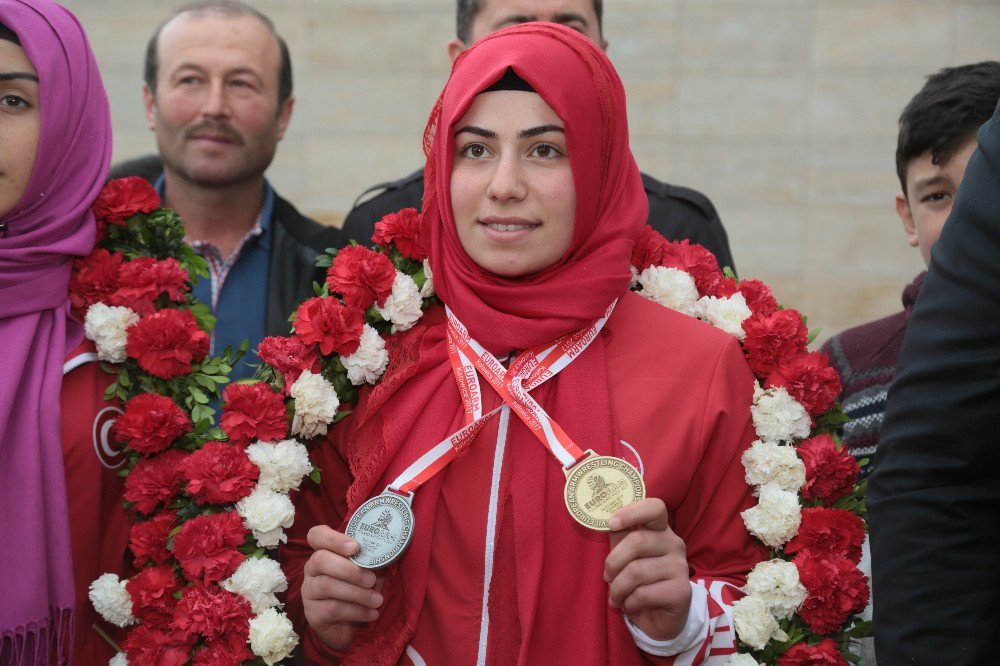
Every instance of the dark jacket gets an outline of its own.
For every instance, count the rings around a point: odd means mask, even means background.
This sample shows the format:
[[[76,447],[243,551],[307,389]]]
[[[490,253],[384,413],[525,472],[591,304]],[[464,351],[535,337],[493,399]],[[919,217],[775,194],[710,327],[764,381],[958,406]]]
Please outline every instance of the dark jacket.
[[[978,131],[979,149],[971,158],[949,218],[933,251],[930,267],[910,320],[891,391],[866,501],[870,510],[876,652],[880,664],[942,664],[967,666],[996,663],[1000,631],[1000,329],[1000,105],[991,120]]]
[[[642,173],[643,184],[649,200],[648,224],[672,241],[686,239],[704,246],[716,255],[720,265],[735,268],[726,233],[714,207],[708,198],[694,190],[661,182]],[[347,216],[343,227],[346,236],[366,244],[370,242],[375,223],[385,215],[409,207],[420,210],[424,186],[422,169],[398,180],[375,185],[363,193]]]
[[[315,259],[328,248],[340,248],[347,244],[348,238],[342,230],[323,225],[303,215],[289,202],[276,194],[272,216],[273,236],[271,250],[265,322],[266,335],[286,335],[292,330],[288,318],[300,303],[314,295],[313,282],[324,283],[326,270],[315,267]]]

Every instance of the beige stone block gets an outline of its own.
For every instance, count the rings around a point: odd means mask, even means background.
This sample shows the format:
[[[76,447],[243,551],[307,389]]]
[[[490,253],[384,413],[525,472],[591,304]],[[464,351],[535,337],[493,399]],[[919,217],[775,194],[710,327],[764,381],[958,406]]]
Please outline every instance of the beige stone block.
[[[691,2],[686,5],[683,16],[681,35],[681,64],[686,71],[710,68],[724,68],[729,71],[762,69],[768,71],[794,64],[802,65],[808,61],[812,9],[807,4],[799,1],[759,3],[760,2]]]
[[[677,173],[676,151],[672,140],[665,138],[637,138],[633,137],[629,144],[640,170],[662,181],[678,184],[688,185],[688,183],[678,183],[672,176]]]
[[[672,135],[676,132],[677,122],[677,86],[675,78],[669,75],[662,76],[636,77],[623,82],[626,90],[630,136],[635,140],[641,138],[660,138]]]
[[[800,207],[793,205],[771,204],[724,204],[717,202],[717,208],[728,235],[731,248],[739,273],[743,277],[760,279],[770,284],[782,279],[790,293],[792,287],[788,286],[800,280],[804,270],[802,249],[807,233],[806,222]]]
[[[820,67],[882,68],[893,67],[935,69],[948,59],[951,13],[946,2],[916,2],[911,0],[875,4],[865,3],[825,2],[817,3],[813,47],[813,62]]]
[[[1000,56],[1000,3],[994,2],[985,2],[981,3],[964,3],[953,9],[954,21],[954,54],[950,64],[957,65],[989,60],[999,60]]]
[[[813,81],[808,105],[809,131],[816,137],[895,137],[898,132],[897,120],[900,112],[922,85],[921,74],[892,75],[888,74],[820,76]]]
[[[679,135],[684,137],[705,136],[732,138],[740,137],[785,138],[802,136],[807,126],[806,100],[807,91],[803,80],[795,78],[760,76],[734,77],[707,77],[690,75],[681,79],[679,87]]]
[[[616,0],[604,3],[604,36],[608,43],[607,53],[621,76],[630,76],[635,73],[652,70],[659,72],[669,71],[678,64],[680,47],[679,0],[634,1]]]
[[[887,135],[868,139],[838,138],[817,138],[812,142],[808,162],[808,201],[813,204],[866,204],[883,207],[887,211],[893,211],[895,193],[900,187],[895,172],[895,160],[896,137]]]
[[[818,350],[823,343],[835,334],[855,326],[888,316],[902,309],[901,295],[904,288],[920,269],[900,281],[894,278],[878,278],[868,277],[862,280],[854,280],[849,274],[832,280],[810,276],[805,283],[805,293],[800,308],[808,317],[810,330],[819,329],[819,334],[812,348]]]
[[[676,172],[685,180],[684,184],[703,191],[711,198],[723,204],[804,204],[807,183],[809,154],[808,147],[798,140],[761,141],[752,139],[701,140],[681,139],[676,142]]]

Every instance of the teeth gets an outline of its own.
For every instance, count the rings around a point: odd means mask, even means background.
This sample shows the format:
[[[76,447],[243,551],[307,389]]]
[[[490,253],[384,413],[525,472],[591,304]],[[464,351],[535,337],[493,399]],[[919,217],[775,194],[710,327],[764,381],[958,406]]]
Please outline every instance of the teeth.
[[[500,231],[507,232],[513,231],[517,231],[529,228],[534,225],[503,224],[495,224],[488,224],[489,228]]]

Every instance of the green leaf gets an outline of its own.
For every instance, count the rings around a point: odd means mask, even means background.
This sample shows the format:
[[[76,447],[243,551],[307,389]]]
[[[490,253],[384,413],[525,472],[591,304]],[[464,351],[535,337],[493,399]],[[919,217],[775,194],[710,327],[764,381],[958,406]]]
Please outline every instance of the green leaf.
[[[313,469],[309,475],[309,477],[315,484],[320,485],[322,482],[322,473],[320,468],[314,466]]]
[[[197,403],[202,404],[207,404],[209,401],[209,397],[199,388],[193,385],[190,385],[187,390]]]
[[[820,334],[823,328],[817,328],[810,331],[807,340],[806,344],[807,346],[813,343]]]
[[[727,266],[723,268],[723,273],[725,277],[732,279],[736,279],[736,275],[731,267]]]

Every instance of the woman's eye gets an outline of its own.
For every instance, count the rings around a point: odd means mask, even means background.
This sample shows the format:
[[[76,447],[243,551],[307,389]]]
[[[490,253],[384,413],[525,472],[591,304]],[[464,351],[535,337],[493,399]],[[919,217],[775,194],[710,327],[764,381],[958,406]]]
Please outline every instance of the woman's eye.
[[[462,149],[462,156],[469,159],[480,159],[489,156],[489,151],[481,144],[471,144]]]
[[[541,144],[533,149],[532,155],[543,159],[550,159],[559,157],[563,154],[555,147],[548,144]]]
[[[0,98],[0,102],[3,106],[18,109],[26,109],[30,106],[26,100],[16,95],[6,95]]]

